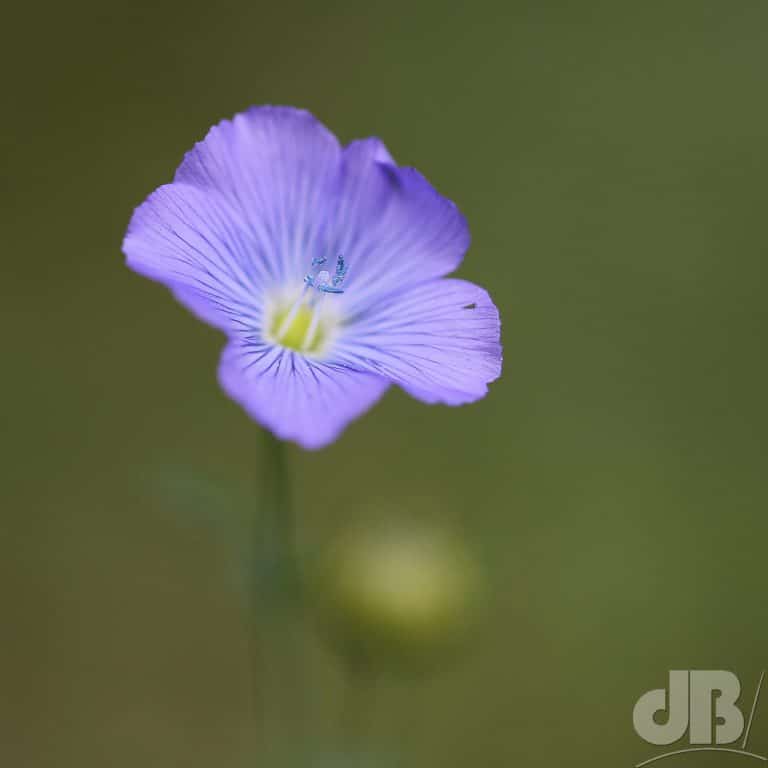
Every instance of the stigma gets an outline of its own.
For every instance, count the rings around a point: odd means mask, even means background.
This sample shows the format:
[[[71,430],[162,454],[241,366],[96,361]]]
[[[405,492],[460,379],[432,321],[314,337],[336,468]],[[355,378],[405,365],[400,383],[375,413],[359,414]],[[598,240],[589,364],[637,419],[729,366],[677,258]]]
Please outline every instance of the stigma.
[[[311,271],[305,275],[303,288],[298,297],[292,302],[279,302],[274,307],[267,325],[267,340],[294,351],[312,357],[321,356],[337,323],[336,313],[327,310],[323,301],[326,295],[344,294],[343,285],[349,266],[341,253],[337,258],[332,272],[325,268],[328,263],[327,257],[317,257],[312,260]]]

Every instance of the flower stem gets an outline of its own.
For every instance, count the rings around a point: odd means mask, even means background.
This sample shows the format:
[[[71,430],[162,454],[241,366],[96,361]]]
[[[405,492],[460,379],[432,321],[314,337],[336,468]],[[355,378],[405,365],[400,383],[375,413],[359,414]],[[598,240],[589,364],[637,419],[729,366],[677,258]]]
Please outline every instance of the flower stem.
[[[281,598],[288,598],[298,585],[298,568],[296,548],[296,528],[292,504],[292,497],[285,444],[278,439],[270,432],[265,430],[264,471],[262,477],[263,488],[262,513],[266,518],[264,528],[257,526],[255,533],[257,547],[267,546],[271,574],[276,580],[275,586],[279,587]]]
[[[268,731],[274,731],[277,724],[277,742],[283,741],[279,724],[300,721],[302,704],[298,697],[300,690],[299,679],[302,649],[300,632],[301,579],[296,537],[296,526],[286,445],[265,430],[262,458],[260,505],[254,518],[253,543],[253,600],[252,607],[254,662],[254,700],[261,702],[259,716]]]

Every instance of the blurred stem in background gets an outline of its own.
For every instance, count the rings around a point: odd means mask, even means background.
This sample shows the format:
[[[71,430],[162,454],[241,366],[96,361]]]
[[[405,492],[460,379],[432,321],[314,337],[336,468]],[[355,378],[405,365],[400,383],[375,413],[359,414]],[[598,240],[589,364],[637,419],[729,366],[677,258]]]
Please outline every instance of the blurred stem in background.
[[[344,675],[340,706],[339,743],[349,757],[366,758],[372,757],[369,753],[375,748],[372,731],[377,690],[378,676],[377,671],[368,660],[357,657],[347,657],[340,660]]]
[[[359,520],[334,539],[312,566],[306,581],[298,544],[298,522],[291,496],[292,487],[286,445],[265,432],[260,478],[260,503],[254,513],[252,599],[253,689],[259,739],[257,749],[265,765],[316,765],[318,757],[366,766],[384,759],[387,766],[402,763],[402,747],[377,743],[375,706],[381,683],[387,678],[424,679],[440,669],[463,646],[474,620],[482,585],[481,573],[461,537],[439,525],[418,521],[389,510],[379,519]],[[328,743],[308,716],[308,663],[310,617],[337,655],[343,676],[336,743]]]
[[[338,656],[345,678],[340,706],[339,739],[345,753],[359,765],[381,764],[391,766],[406,764],[402,738],[383,743],[377,723],[382,715],[377,709],[384,682],[398,680],[416,685],[442,670],[463,647],[475,622],[483,580],[476,563],[461,537],[439,524],[414,519],[397,510],[384,509],[375,517],[360,518],[334,539],[320,560],[308,593],[317,599],[316,610],[324,636]]]

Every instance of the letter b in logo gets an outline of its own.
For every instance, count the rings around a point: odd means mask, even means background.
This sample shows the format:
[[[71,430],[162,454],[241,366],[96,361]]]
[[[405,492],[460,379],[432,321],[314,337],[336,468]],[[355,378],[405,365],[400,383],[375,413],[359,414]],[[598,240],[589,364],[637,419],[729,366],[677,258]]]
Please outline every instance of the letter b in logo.
[[[738,740],[744,729],[744,716],[736,704],[742,689],[739,680],[732,672],[722,671],[671,671],[669,678],[669,693],[664,689],[653,690],[644,694],[635,705],[633,716],[634,727],[639,736],[649,743],[661,746],[669,745],[681,739],[690,725],[690,741],[692,745],[728,744]],[[661,711],[667,714],[666,722],[656,722],[655,715]]]

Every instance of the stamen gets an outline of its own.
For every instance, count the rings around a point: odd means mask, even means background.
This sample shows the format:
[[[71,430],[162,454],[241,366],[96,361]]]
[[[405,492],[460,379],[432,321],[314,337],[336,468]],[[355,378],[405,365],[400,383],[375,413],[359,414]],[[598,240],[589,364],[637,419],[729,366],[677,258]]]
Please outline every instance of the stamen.
[[[293,322],[303,302],[308,289],[311,285],[308,283],[305,287],[284,318],[279,327],[276,334],[278,341],[281,341]]]
[[[333,280],[333,286],[338,287],[343,281],[346,275],[348,268],[345,262],[343,255],[339,254],[337,258],[336,271]]]
[[[319,310],[320,300],[318,300],[313,307],[312,317],[302,347],[302,351],[306,351],[312,348],[319,326],[319,322],[320,314]]]
[[[338,254],[333,273],[325,269],[319,269],[328,263],[328,257],[322,256],[313,258],[311,264],[312,270],[305,275],[303,289],[285,314],[280,311],[274,316],[273,339],[284,346],[305,353],[317,352],[316,348],[321,346],[327,330],[322,323],[321,305],[325,294],[344,294],[342,286],[347,275],[348,265],[342,254]]]

